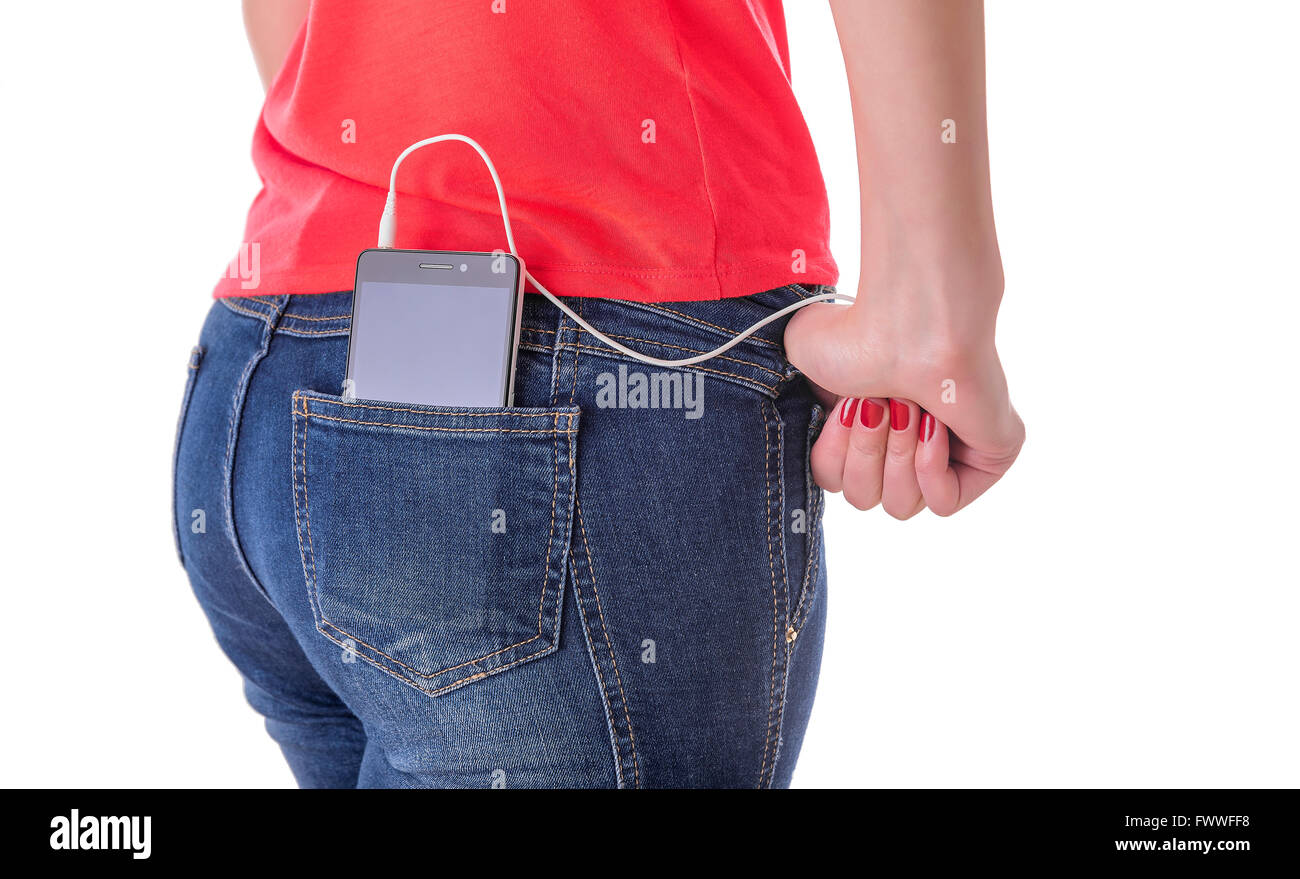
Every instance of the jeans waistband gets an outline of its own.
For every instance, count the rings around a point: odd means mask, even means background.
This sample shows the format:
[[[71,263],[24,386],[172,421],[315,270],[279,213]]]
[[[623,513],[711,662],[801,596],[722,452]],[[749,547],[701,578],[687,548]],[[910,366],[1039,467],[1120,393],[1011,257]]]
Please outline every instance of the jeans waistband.
[[[715,348],[759,320],[795,302],[831,290],[827,287],[792,284],[744,297],[715,300],[645,303],[611,299],[565,297],[563,301],[597,329],[632,349],[661,359],[680,359]],[[218,301],[237,313],[265,321],[277,333],[306,338],[346,337],[351,325],[352,291],[334,293],[269,297],[224,298]],[[797,374],[785,358],[782,336],[788,316],[768,325],[727,352],[690,369],[724,373],[748,380],[773,393],[780,382]],[[543,297],[532,293],[525,296],[520,345],[536,350],[554,350],[555,346],[575,346],[583,353],[634,363],[638,362],[604,345]]]

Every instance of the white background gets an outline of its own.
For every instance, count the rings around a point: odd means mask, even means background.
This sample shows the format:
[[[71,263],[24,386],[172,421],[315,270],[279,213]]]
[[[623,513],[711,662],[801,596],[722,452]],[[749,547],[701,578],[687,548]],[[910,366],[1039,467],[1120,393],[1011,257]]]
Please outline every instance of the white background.
[[[979,503],[949,521],[926,514],[905,524],[831,500],[827,520],[831,612],[821,687],[794,783],[804,786],[1300,786],[1297,686],[1295,325],[1297,321],[1297,10],[1287,3],[993,2],[988,12],[989,99],[995,200],[1007,280],[999,343],[1029,440],[1012,473]],[[242,238],[243,216],[258,186],[247,154],[261,95],[235,3],[12,3],[0,41],[3,292],[3,655],[0,784],[37,786],[287,786],[293,782],[196,606],[171,547],[169,461],[187,354],[210,303],[209,290]],[[788,0],[795,84],[817,143],[833,207],[834,247],[848,291],[857,284],[857,192],[846,85],[830,16],[822,1]]]

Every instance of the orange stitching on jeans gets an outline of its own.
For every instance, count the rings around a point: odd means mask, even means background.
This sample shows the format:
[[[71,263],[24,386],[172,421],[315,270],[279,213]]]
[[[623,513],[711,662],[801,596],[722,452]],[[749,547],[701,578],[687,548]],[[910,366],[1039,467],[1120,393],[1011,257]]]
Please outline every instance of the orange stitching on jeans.
[[[790,586],[787,561],[785,553],[785,514],[786,506],[785,483],[784,426],[779,409],[770,403],[776,427],[776,439],[775,450],[777,497],[776,516],[770,520],[772,527],[771,532],[777,539],[778,556],[782,562],[781,596],[785,605],[787,626],[790,618]],[[790,649],[780,636],[780,616],[778,610],[774,622],[774,650],[781,658],[782,681],[779,699],[774,696],[775,706],[775,718],[770,730],[773,752],[771,772],[768,781],[769,790],[775,781],[775,773],[781,745],[781,731],[788,684],[790,664]],[[778,661],[774,659],[774,673]]]
[[[297,391],[294,398],[323,403],[335,407],[358,408],[386,411],[409,412],[419,414],[442,416],[491,417],[513,418],[520,417],[552,417],[556,412],[517,412],[505,409],[497,411],[447,411],[393,407],[363,403],[353,403],[312,396]],[[574,413],[558,413],[571,418]]]
[[[439,671],[429,673],[425,673],[401,661],[364,641],[347,631],[325,619],[322,612],[321,624],[327,626],[377,654],[384,657],[408,670],[419,677],[427,678],[434,678],[470,665],[475,665],[484,660],[537,640],[543,636],[540,634],[485,655]]]
[[[575,513],[582,533],[594,595],[596,602],[602,630],[611,659],[629,736],[634,773],[634,788],[640,788],[639,775],[639,759],[636,752],[635,736],[629,713],[628,703],[618,667],[616,658],[603,613],[603,608],[599,597],[593,561],[585,528],[585,520],[581,513],[580,500],[575,494]],[[574,353],[570,405],[575,406],[578,365],[582,346],[579,341],[567,347],[573,347]],[[601,679],[602,690],[607,693],[608,689],[599,662],[594,662],[597,672]],[[580,590],[577,577],[577,567],[575,563],[575,591],[580,600]],[[578,306],[579,317],[583,316],[583,303],[579,299]],[[582,330],[578,325],[576,336],[580,341]],[[607,704],[607,712],[612,713],[612,709]],[[583,617],[585,623],[586,617],[584,612]],[[621,766],[618,771],[622,775]]]
[[[270,325],[271,321],[269,316],[257,311],[234,305],[227,298],[223,298],[219,300],[228,308],[232,310],[253,316],[258,318]],[[252,300],[257,301],[261,302],[261,300]]]
[[[353,316],[350,314],[323,316],[313,316],[289,313],[282,314],[282,319],[294,319],[308,321],[325,321],[349,319]]]
[[[296,534],[299,545],[304,576],[308,578],[308,562],[307,551],[303,544],[303,525],[299,515],[297,476],[297,458],[299,454],[297,420],[295,416],[293,420],[293,450],[292,473],[294,508]],[[314,576],[309,581],[309,599],[311,603],[314,620],[319,618],[315,593]],[[305,449],[302,455],[304,471],[302,482],[305,502],[306,481],[305,470]],[[307,423],[304,419],[303,426],[305,431]],[[296,405],[292,408],[296,417]]]
[[[342,335],[348,333],[348,328],[338,328],[326,330],[309,330],[290,327],[281,324],[276,327],[276,332],[305,336],[318,335]]]
[[[309,427],[306,400],[303,399],[303,441],[301,450],[304,517],[308,542],[308,554],[311,570],[311,586],[316,608],[319,612],[321,623],[325,620],[323,609],[320,604],[317,575],[314,562],[314,546],[311,533],[308,488],[307,457],[307,434]]]
[[[554,649],[550,644],[540,650],[515,660],[490,671],[478,673],[458,680],[437,689],[428,689],[383,664],[367,659],[377,668],[395,678],[409,684],[430,696],[436,696],[448,691],[505,670]],[[348,649],[349,645],[339,640],[328,633],[321,630],[318,625],[317,630],[324,636],[344,649]]]
[[[773,707],[775,699],[775,679],[779,633],[778,602],[771,536],[771,485],[770,468],[769,423],[766,404],[763,404],[761,410],[764,422],[764,432],[765,448],[764,452],[766,500],[765,505],[765,526],[773,593],[773,662],[770,682],[768,722],[764,732],[764,749],[759,781],[755,787],[762,788],[767,768],[767,759],[771,742],[771,730]],[[772,762],[775,764],[775,754]]]
[[[602,671],[600,662],[593,659],[593,666],[598,676],[600,684],[602,706],[605,710],[608,723],[612,731],[615,727],[615,721],[608,697],[608,687]],[[590,626],[583,606],[581,590],[576,574],[576,563],[574,566],[575,574],[573,583],[575,595],[575,606],[581,618],[581,625],[585,633],[590,634]],[[623,786],[624,778],[620,757],[615,741],[614,748],[615,763],[614,767],[619,786]]]
[[[464,433],[472,433],[477,432],[497,434],[567,434],[576,433],[574,429],[562,430],[532,429],[465,428],[453,428],[400,424],[349,419],[327,416],[316,413],[311,413],[306,417],[345,423],[373,426],[441,432]]]
[[[593,665],[600,681],[601,699],[611,731],[615,729],[616,723],[608,697],[609,689],[600,663],[595,657],[593,644]],[[590,636],[590,626],[583,605],[580,583],[577,572],[578,565],[575,559],[572,566],[574,576],[575,606],[580,616],[584,631]],[[627,702],[620,677],[617,681],[632,744],[632,752],[635,778],[633,786],[639,788],[639,764],[635,752],[635,742],[629,715],[627,713]],[[562,344],[562,348],[573,348],[573,355],[570,406],[575,405],[580,346],[576,344]],[[622,759],[616,737],[613,742],[615,761],[615,772],[620,787],[624,784],[625,778],[622,766]],[[579,499],[575,487],[575,513],[584,536],[584,545],[586,546],[585,524],[581,516]],[[602,612],[601,617],[602,633],[614,658]],[[592,578],[593,591],[597,588],[588,545],[588,563]],[[577,304],[579,316],[583,316],[583,305],[580,299]],[[578,338],[582,332],[581,327],[576,327]],[[596,596],[598,612],[600,608],[598,592]],[[556,331],[557,341],[560,335]],[[617,675],[616,660],[615,669]]]
[[[551,512],[551,520],[548,532],[548,542],[544,560],[544,574],[542,596],[539,602],[538,620],[539,638],[542,631],[542,615],[546,593],[546,587],[549,582],[550,555],[555,533],[556,503],[558,496],[558,423],[559,413],[555,417],[553,494]],[[562,592],[562,572],[559,588]],[[576,496],[576,484],[574,490]]]
[[[599,597],[594,566],[585,528],[585,521],[581,513],[580,503],[575,500],[576,513],[582,536],[590,574],[603,634],[610,656],[627,726],[631,747],[634,770],[634,787],[639,788],[639,761],[637,756],[634,730],[630,718],[628,703],[619,672],[617,661],[603,613],[603,608]]]

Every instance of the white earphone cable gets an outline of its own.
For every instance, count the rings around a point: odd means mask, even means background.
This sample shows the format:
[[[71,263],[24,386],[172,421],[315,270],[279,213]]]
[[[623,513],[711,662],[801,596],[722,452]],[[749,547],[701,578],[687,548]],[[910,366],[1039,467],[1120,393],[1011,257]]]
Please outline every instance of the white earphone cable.
[[[596,329],[537,281],[527,270],[525,265],[525,278],[538,291],[585,330],[606,345],[626,355],[648,364],[663,367],[684,367],[694,365],[726,352],[766,325],[805,306],[819,302],[840,301],[853,301],[854,297],[840,293],[827,293],[813,296],[785,307],[757,322],[722,345],[706,353],[675,360],[660,359],[636,351],[613,340]],[[390,185],[380,223],[377,248],[392,249],[396,234],[396,183],[399,167],[406,157],[424,146],[447,141],[461,141],[474,149],[486,165],[495,186],[502,215],[509,252],[518,257],[501,180],[490,158],[480,145],[470,137],[458,134],[444,134],[415,142],[408,147],[395,159],[390,176]]]

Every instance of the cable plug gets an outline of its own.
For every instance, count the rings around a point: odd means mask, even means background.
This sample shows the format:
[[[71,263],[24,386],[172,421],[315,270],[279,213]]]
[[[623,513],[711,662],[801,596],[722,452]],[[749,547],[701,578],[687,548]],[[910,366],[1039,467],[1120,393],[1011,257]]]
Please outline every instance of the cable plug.
[[[386,201],[380,221],[377,247],[383,249],[391,249],[394,244],[396,232],[396,190],[390,189],[387,195]]]

